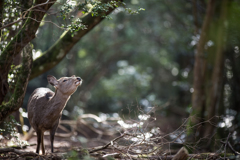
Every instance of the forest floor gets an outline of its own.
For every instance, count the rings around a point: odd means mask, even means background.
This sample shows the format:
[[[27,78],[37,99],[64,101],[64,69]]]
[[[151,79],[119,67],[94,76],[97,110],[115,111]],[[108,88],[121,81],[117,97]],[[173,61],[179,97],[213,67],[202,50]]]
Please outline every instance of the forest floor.
[[[95,115],[89,114],[81,117],[76,120],[62,120],[55,135],[54,144],[54,153],[50,153],[50,137],[48,132],[45,132],[44,141],[46,154],[42,155],[40,149],[40,154],[35,153],[36,149],[37,137],[33,130],[30,130],[27,135],[14,141],[19,141],[26,140],[27,144],[18,145],[16,144],[9,144],[10,140],[4,140],[0,139],[0,159],[15,159],[19,160],[26,159],[66,159],[73,160],[82,159],[86,160],[99,159],[103,160],[116,159],[155,159],[164,160],[177,159],[181,160],[192,159],[227,159],[235,159],[240,157],[240,153],[234,150],[233,148],[229,155],[226,149],[231,147],[227,140],[219,145],[219,152],[210,153],[197,150],[197,145],[191,146],[184,143],[185,131],[184,124],[186,121],[177,129],[169,133],[162,132],[159,127],[165,127],[157,126],[159,124],[155,117],[151,117],[148,115],[141,115],[138,120],[125,120],[111,117],[104,120],[102,120]],[[189,149],[195,150],[195,154],[189,154]]]

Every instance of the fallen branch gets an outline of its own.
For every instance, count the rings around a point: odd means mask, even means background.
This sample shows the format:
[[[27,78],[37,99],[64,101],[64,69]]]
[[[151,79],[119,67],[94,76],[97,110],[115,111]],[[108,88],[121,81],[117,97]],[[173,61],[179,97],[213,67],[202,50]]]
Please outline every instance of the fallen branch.
[[[0,153],[4,153],[13,152],[17,154],[17,155],[26,156],[35,156],[33,157],[38,156],[40,155],[38,154],[33,152],[29,152],[21,151],[17,149],[13,148],[0,148]]]
[[[129,134],[125,133],[121,135],[122,136],[117,137],[105,145],[104,146],[94,147],[93,150],[89,150],[89,153],[93,153],[107,148],[111,145],[113,145],[113,141],[114,142],[122,138],[127,135]]]

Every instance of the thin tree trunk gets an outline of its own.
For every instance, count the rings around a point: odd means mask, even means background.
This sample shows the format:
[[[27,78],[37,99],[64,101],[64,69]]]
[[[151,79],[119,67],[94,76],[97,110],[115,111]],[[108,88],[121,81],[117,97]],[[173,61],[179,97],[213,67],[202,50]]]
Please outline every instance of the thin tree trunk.
[[[215,2],[215,0],[209,0],[207,6],[207,10],[204,21],[202,26],[200,38],[198,43],[196,52],[195,57],[194,70],[194,74],[193,87],[194,91],[192,97],[192,110],[188,124],[189,124],[188,133],[188,139],[190,142],[193,138],[193,133],[194,135],[197,131],[195,128],[191,129],[190,128],[195,125],[201,122],[202,121],[201,116],[202,110],[204,106],[205,101],[204,92],[204,76],[205,74],[204,65],[206,61],[204,54],[205,49],[204,48],[206,44],[207,40],[207,33],[209,30],[210,23],[214,12]]]
[[[197,34],[199,33],[199,29],[198,18],[197,3],[197,0],[194,0],[192,1],[193,11],[194,23],[195,29],[194,33]]]

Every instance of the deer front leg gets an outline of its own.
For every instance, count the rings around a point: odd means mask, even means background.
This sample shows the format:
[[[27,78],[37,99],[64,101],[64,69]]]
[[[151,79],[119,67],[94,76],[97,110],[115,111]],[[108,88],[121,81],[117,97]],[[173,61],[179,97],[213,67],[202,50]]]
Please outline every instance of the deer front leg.
[[[41,132],[41,141],[42,153],[44,156],[45,152],[44,139],[44,132]]]
[[[51,152],[53,153],[54,152],[53,145],[55,133],[59,123],[59,120],[50,131],[50,135],[51,147]]]
[[[37,132],[36,130],[37,136],[37,144],[36,153],[40,154],[39,153],[39,151],[41,142],[42,132],[38,130]]]

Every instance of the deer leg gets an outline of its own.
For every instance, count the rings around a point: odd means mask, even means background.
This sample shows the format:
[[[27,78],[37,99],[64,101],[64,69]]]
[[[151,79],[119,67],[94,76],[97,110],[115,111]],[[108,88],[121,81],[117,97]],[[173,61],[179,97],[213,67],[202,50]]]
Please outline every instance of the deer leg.
[[[40,131],[35,132],[37,133],[37,144],[36,153],[40,154],[39,153],[40,145],[41,144],[41,140],[42,134],[41,136],[42,132]]]
[[[44,156],[45,152],[44,139],[44,132],[42,132],[41,137],[41,143],[42,153]]]
[[[55,123],[55,125],[50,131],[50,135],[51,147],[51,151],[53,154],[53,145],[55,133],[59,123],[59,120],[56,125]]]

